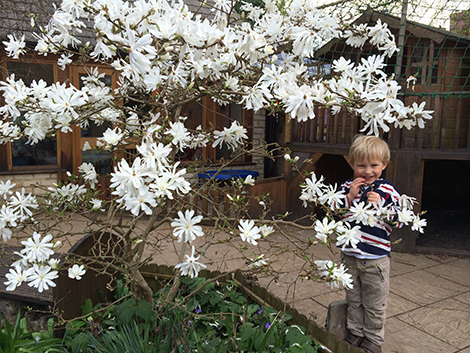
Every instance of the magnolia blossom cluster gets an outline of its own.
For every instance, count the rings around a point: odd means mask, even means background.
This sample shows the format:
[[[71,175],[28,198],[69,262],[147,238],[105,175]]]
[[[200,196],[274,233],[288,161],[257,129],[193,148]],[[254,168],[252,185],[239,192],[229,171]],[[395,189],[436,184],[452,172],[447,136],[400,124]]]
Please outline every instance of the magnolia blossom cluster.
[[[309,203],[319,204],[326,209],[329,216],[325,217],[322,221],[317,220],[315,224],[316,237],[323,243],[328,243],[331,236],[336,236],[336,245],[343,248],[350,247],[356,248],[357,244],[360,240],[359,226],[352,227],[347,223],[340,221],[336,221],[333,216],[343,213],[345,196],[342,190],[337,190],[337,185],[328,185],[324,184],[324,177],[317,178],[314,172],[301,186],[301,194],[300,198],[303,202],[304,207],[307,207]],[[378,222],[395,223],[399,223],[410,226],[413,231],[418,231],[423,234],[423,227],[426,226],[426,220],[421,218],[419,214],[415,214],[412,206],[416,203],[416,199],[405,195],[401,195],[399,201],[399,206],[391,205],[385,205],[385,200],[380,200],[378,204],[361,202],[352,204],[349,208],[348,213],[348,220],[370,226],[375,226]]]
[[[174,220],[171,224],[173,228],[173,235],[178,238],[178,242],[186,242],[190,245],[195,239],[204,235],[202,227],[197,225],[203,219],[202,215],[195,216],[195,210],[186,210],[184,214],[180,211],[177,213],[179,218]],[[274,232],[274,228],[265,224],[259,227],[255,225],[254,220],[242,220],[238,221],[241,240],[254,245],[258,244],[256,240],[265,237]],[[201,268],[206,268],[206,265],[198,261],[200,256],[195,257],[195,247],[193,244],[191,255],[184,255],[184,261],[176,265],[175,268],[180,270],[182,275],[188,275],[192,278],[197,277]],[[267,259],[263,259],[263,255],[252,261],[248,268],[254,268],[261,267],[268,264]]]
[[[12,233],[12,229],[22,226],[22,222],[29,220],[32,216],[35,209],[39,206],[36,197],[31,194],[26,194],[24,188],[20,191],[13,192],[12,189],[15,185],[9,180],[5,182],[0,181],[0,203],[1,207],[0,212],[0,236],[3,241],[7,242],[11,239]]]
[[[0,85],[6,102],[0,113],[13,122],[22,117],[16,129],[10,124],[2,123],[0,137],[5,141],[24,136],[33,144],[57,130],[70,131],[72,125],[87,127],[90,121],[99,124],[110,121],[132,131],[141,129],[143,118],[152,121],[152,114],[145,118],[131,108],[124,114],[114,97],[135,97],[135,91],[154,95],[153,108],[165,117],[171,107],[177,102],[197,100],[208,94],[220,104],[236,102],[254,110],[272,106],[271,102],[284,109],[293,118],[302,121],[315,118],[315,106],[327,106],[336,113],[345,108],[361,116],[366,123],[365,129],[377,134],[379,129],[388,130],[388,123],[409,127],[423,124],[430,114],[421,106],[405,107],[395,97],[400,86],[384,74],[384,56],[396,53],[395,38],[385,23],[347,27],[328,14],[316,9],[316,3],[309,0],[297,0],[281,11],[274,0],[266,0],[263,8],[247,4],[243,7],[252,24],[228,16],[230,4],[221,0],[215,1],[212,16],[206,17],[190,12],[183,2],[169,3],[165,0],[139,1],[133,4],[120,0],[99,0],[93,1],[63,1],[47,26],[36,33],[37,43],[35,51],[42,55],[62,53],[57,63],[63,68],[75,60],[78,50],[91,61],[95,60],[119,72],[119,86],[114,92],[103,83],[97,69],[92,69],[81,90],[69,84],[56,83],[50,86],[41,80],[26,87],[23,81],[11,75]],[[367,41],[383,53],[366,59],[356,66],[344,59],[335,60],[333,67],[338,75],[328,80],[310,75],[304,59],[312,57],[316,50],[330,40],[343,37],[353,47],[362,47]],[[24,37],[9,36],[9,40],[4,42],[8,55],[18,57],[26,51]],[[232,150],[244,133],[239,129],[230,127],[214,137],[216,147],[223,135]],[[82,42],[80,35],[87,25],[96,36],[93,44]],[[117,132],[113,137],[118,140],[123,137]],[[293,50],[283,52],[290,44]],[[178,136],[184,138],[178,130]]]
[[[382,70],[385,66],[383,56],[372,55],[367,58],[362,58],[360,63],[356,65],[349,60],[343,58],[333,61],[333,69],[340,75],[328,82],[329,89],[336,93],[329,97],[334,112],[339,110],[341,104],[347,104],[346,96],[349,100],[353,97],[365,104],[361,107],[353,107],[352,110],[361,117],[365,124],[361,131],[378,136],[380,131],[389,132],[389,124],[394,124],[394,127],[411,129],[417,125],[421,128],[424,128],[425,121],[431,119],[433,111],[424,110],[424,102],[419,105],[415,103],[408,107],[396,96],[401,87],[396,81],[387,77]]]
[[[8,281],[4,282],[7,291],[13,291],[25,281],[30,286],[36,288],[41,292],[55,286],[54,280],[58,278],[58,265],[60,260],[51,257],[54,253],[52,239],[52,235],[47,235],[41,238],[41,235],[36,232],[34,232],[32,237],[26,241],[22,241],[23,249],[19,252],[14,253],[20,256],[20,259],[13,263],[12,267],[6,275]],[[83,265],[74,264],[68,271],[69,278],[80,280],[86,272]]]
[[[324,260],[318,260],[314,262],[317,267],[319,277],[327,281],[328,284],[330,284],[332,288],[338,288],[340,282],[344,288],[349,289],[353,287],[352,283],[351,274],[347,273],[347,270],[342,263],[339,266],[330,260],[322,261]]]
[[[69,133],[76,127],[85,129],[92,125],[110,124],[95,146],[85,145],[85,149],[121,151],[128,147],[136,150],[132,158],[120,158],[111,174],[111,190],[118,207],[128,211],[134,216],[151,215],[168,201],[183,197],[192,191],[185,166],[178,163],[175,156],[187,149],[207,146],[222,147],[235,151],[243,147],[248,136],[246,128],[233,118],[231,125],[220,130],[212,127],[190,129],[182,110],[187,103],[200,102],[207,96],[220,105],[238,103],[249,109],[283,109],[291,118],[300,121],[314,119],[317,106],[329,107],[335,114],[344,109],[363,117],[366,132],[377,134],[392,123],[400,127],[423,127],[430,114],[423,105],[406,107],[397,99],[398,83],[384,74],[384,57],[393,55],[397,50],[392,34],[385,23],[347,27],[328,14],[317,9],[314,0],[294,0],[280,10],[275,0],[266,0],[263,7],[242,4],[246,17],[227,15],[233,13],[230,2],[215,0],[210,16],[192,13],[183,1],[151,0],[130,1],[116,0],[63,0],[46,26],[35,33],[37,44],[33,51],[40,55],[55,54],[60,70],[78,61],[87,63],[88,72],[79,88],[68,82],[49,85],[41,79],[28,85],[13,74],[0,83],[5,104],[0,109],[0,144],[25,137],[27,143],[34,144],[58,132]],[[52,239],[35,234],[22,251],[22,265],[16,264],[7,279],[10,290],[30,278],[40,291],[52,286],[57,273],[46,263]],[[361,48],[366,42],[376,47],[381,54],[369,57],[356,65],[345,59],[333,61],[335,76],[329,79],[309,74],[306,62],[321,46],[335,38],[344,38],[349,45]],[[96,188],[98,176],[92,164],[84,163],[78,168],[83,182],[62,184],[50,189],[49,205],[85,205],[87,211],[99,211],[104,206],[101,199],[87,197]],[[183,275],[196,276],[205,265],[199,262],[193,241],[204,234],[200,225],[201,217],[192,209],[185,209],[171,224],[174,236],[181,242],[191,244],[193,250],[177,267]],[[0,214],[1,237],[8,240],[14,227],[26,217],[30,218],[37,203],[34,197],[23,192],[12,195],[10,184],[1,183],[0,190],[4,200]],[[340,195],[334,187],[312,177],[303,188],[301,198],[305,202],[318,202],[331,208],[339,207]],[[257,240],[274,230],[266,224],[258,227],[253,220],[242,219],[238,221],[241,240],[257,246]],[[24,37],[9,36],[3,44],[9,57],[18,58],[28,50]],[[104,74],[92,64],[118,72],[117,88],[108,87],[103,81]],[[335,226],[343,244],[354,245],[354,230],[339,224]],[[357,219],[387,217],[387,212],[364,205]],[[404,211],[400,211],[399,220],[412,223],[420,231],[420,221]],[[81,41],[85,26],[95,36],[91,42]],[[82,277],[83,267],[72,267],[69,275],[76,278]],[[33,243],[43,251],[34,256]],[[34,260],[32,268],[25,265]],[[345,278],[338,274],[330,278]]]

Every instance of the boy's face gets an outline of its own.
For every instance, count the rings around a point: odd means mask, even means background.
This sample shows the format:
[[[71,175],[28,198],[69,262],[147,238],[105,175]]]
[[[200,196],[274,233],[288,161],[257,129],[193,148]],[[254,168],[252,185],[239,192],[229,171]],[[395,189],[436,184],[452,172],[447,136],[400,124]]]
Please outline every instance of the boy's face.
[[[385,163],[380,160],[376,158],[372,158],[369,160],[361,160],[355,161],[352,166],[354,170],[354,174],[355,178],[363,178],[364,185],[370,185],[381,177],[382,172],[388,164],[388,159]]]

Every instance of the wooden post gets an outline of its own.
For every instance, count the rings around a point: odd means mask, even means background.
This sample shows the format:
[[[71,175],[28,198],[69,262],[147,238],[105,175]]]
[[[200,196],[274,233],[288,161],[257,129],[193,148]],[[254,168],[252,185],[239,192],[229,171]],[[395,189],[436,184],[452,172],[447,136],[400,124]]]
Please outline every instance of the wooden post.
[[[392,182],[396,185],[400,194],[405,194],[409,196],[415,197],[419,200],[421,200],[424,163],[419,154],[409,153],[405,153],[400,151],[396,153],[394,173]],[[402,239],[400,243],[392,248],[396,251],[414,253],[416,250],[416,241],[418,234],[411,230],[410,226],[405,226],[401,229],[394,229],[392,233],[392,243],[398,239]],[[420,212],[419,205],[415,212]]]

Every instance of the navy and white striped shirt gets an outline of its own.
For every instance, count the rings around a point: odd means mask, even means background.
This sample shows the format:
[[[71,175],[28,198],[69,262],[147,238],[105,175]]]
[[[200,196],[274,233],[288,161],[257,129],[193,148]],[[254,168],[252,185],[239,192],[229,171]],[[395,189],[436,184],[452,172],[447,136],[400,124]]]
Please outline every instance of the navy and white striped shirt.
[[[360,226],[359,232],[361,239],[356,248],[348,247],[341,250],[345,254],[359,258],[372,259],[388,256],[391,250],[390,237],[392,229],[392,225],[386,222],[381,220],[373,227],[356,222],[352,220],[348,220],[353,213],[347,211],[341,215],[341,221],[350,223],[351,227]],[[343,204],[348,210],[352,204],[363,202],[368,203],[367,194],[372,191],[378,193],[384,202],[383,207],[392,206],[398,210],[399,208],[399,201],[400,195],[394,185],[388,180],[379,179],[369,186],[361,186],[360,191],[350,204],[347,196],[350,190],[350,186],[354,179],[343,182],[340,189],[345,193]],[[393,226],[400,229],[403,224],[399,223]]]

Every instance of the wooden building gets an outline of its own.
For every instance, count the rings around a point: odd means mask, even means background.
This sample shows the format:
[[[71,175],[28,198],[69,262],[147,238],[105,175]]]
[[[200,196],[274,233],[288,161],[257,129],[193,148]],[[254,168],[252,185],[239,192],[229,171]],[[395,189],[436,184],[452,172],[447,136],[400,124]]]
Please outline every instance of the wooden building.
[[[402,37],[404,44],[399,53],[388,59],[386,74],[398,73],[397,77],[402,87],[399,98],[406,104],[426,102],[426,110],[434,110],[433,119],[427,123],[424,129],[398,130],[391,127],[391,131],[382,136],[388,143],[392,152],[391,163],[387,168],[384,176],[396,184],[400,192],[416,197],[424,209],[432,208],[441,209],[448,207],[469,207],[458,201],[470,193],[470,129],[469,125],[470,111],[470,38],[457,33],[412,22],[401,23],[399,18],[369,10],[355,22],[373,24],[379,19],[387,24],[397,38],[401,26],[406,26]],[[353,176],[345,157],[354,136],[359,133],[365,123],[358,117],[352,117],[342,113],[337,115],[323,109],[317,109],[317,119],[302,123],[293,121],[286,124],[284,135],[285,143],[294,153],[311,160],[314,164],[306,167],[326,176],[329,183],[339,183]],[[345,45],[344,41],[338,40],[327,44],[318,53],[317,59],[318,71],[328,71],[332,61],[342,56],[356,62],[376,52],[369,47],[353,49]],[[399,230],[394,235],[403,239],[398,249],[412,252],[416,250],[417,234],[408,230]],[[295,198],[299,190],[295,183],[289,183],[291,190],[288,202],[290,211],[301,212],[300,202]],[[416,76],[415,87],[406,87],[406,79],[410,76]],[[299,181],[294,174],[293,180]]]

